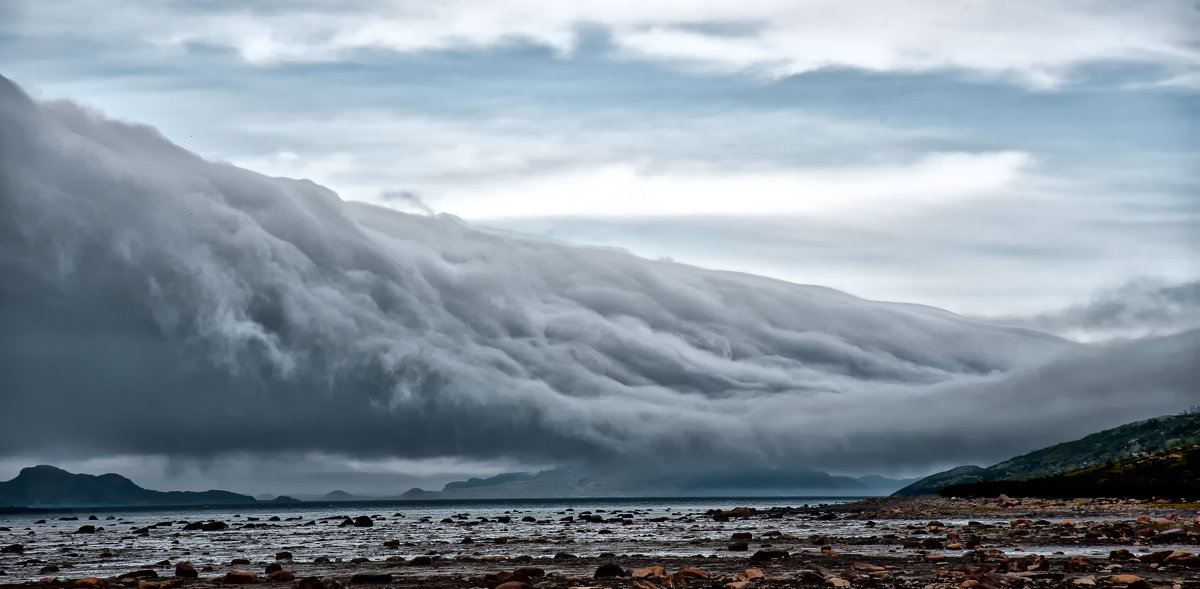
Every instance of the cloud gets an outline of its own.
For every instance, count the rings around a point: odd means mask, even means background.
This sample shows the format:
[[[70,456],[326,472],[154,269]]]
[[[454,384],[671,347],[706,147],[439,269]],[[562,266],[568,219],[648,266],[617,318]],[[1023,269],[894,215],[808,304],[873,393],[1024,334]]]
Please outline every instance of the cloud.
[[[866,301],[834,290],[641,258],[610,249],[577,247],[484,231],[449,216],[412,215],[345,200],[313,182],[262,176],[229,164],[209,162],[170,143],[153,128],[117,122],[69,102],[33,102],[5,79],[0,85],[0,373],[5,376],[0,451],[9,456],[118,454],[205,458],[231,454],[352,456],[362,460],[458,458],[465,461],[553,464],[576,462],[704,469],[781,465],[868,472],[1008,454],[1138,417],[1173,411],[1194,403],[1197,332],[1101,352],[1040,333],[986,323],[923,306]],[[1137,409],[1126,406],[1131,389],[1140,393]]]
[[[1160,279],[1143,278],[1097,292],[1092,296],[1090,301],[1050,312],[1021,316],[993,317],[989,319],[998,323],[1021,326],[1059,335],[1078,341],[1095,342],[1135,339],[1180,333],[1200,327],[1200,282],[1169,283]]]
[[[1167,0],[1138,4],[1117,1],[1087,2],[939,2],[932,0],[847,4],[831,0],[782,1],[766,0],[733,5],[715,1],[691,2],[684,11],[673,4],[626,1],[564,4],[551,7],[529,0],[439,3],[398,0],[387,2],[306,2],[302,8],[267,2],[248,7],[126,1],[98,13],[78,2],[35,3],[18,10],[21,36],[61,34],[127,36],[180,52],[203,46],[230,49],[248,63],[262,65],[296,62],[352,61],[370,50],[404,53],[507,47],[525,44],[548,48],[566,58],[579,49],[589,31],[602,31],[619,54],[628,58],[680,64],[709,70],[779,77],[832,68],[904,73],[949,71],[1014,82],[1036,89],[1051,89],[1072,81],[1086,65],[1110,63],[1150,65],[1177,74],[1195,66],[1200,16],[1190,1]]]

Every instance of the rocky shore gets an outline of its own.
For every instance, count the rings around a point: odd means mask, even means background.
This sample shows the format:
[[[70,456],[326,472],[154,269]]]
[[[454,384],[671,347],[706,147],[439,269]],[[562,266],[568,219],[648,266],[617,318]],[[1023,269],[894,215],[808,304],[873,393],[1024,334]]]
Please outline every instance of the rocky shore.
[[[40,569],[45,579],[4,585],[10,587],[93,589],[126,587],[132,589],[204,588],[248,584],[300,589],[338,589],[354,587],[486,587],[493,589],[600,587],[643,589],[698,587],[761,589],[780,587],[1043,587],[1200,588],[1200,504],[1111,500],[1018,500],[1003,498],[984,500],[944,499],[872,499],[843,504],[762,509],[738,508],[680,516],[675,522],[654,522],[707,530],[729,530],[722,538],[710,533],[689,539],[681,533],[675,553],[694,551],[694,556],[642,554],[625,549],[591,556],[571,553],[572,541],[513,537],[461,538],[462,553],[351,559],[301,558],[279,549],[269,561],[238,558],[220,566],[165,561],[105,578],[72,576],[70,566],[48,564]],[[597,514],[582,511],[557,525],[605,526],[613,546],[628,548],[621,531],[638,529],[638,514]],[[22,544],[1,546],[8,563],[21,563]],[[360,516],[338,525],[370,527],[370,518]],[[434,524],[470,531],[472,526],[453,520]],[[385,541],[383,548],[404,551],[400,540]],[[487,555],[487,547],[506,548],[505,554]]]

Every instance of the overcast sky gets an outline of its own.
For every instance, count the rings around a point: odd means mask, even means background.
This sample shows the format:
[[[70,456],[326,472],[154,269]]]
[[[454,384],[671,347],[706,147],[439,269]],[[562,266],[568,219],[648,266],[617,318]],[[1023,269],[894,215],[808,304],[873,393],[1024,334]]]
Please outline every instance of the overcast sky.
[[[920,302],[970,314],[1001,315],[1041,312],[1083,302],[1095,292],[1135,280],[1188,281],[1200,274],[1197,113],[1200,103],[1200,12],[1192,1],[837,2],[829,1],[543,3],[524,0],[449,3],[303,0],[299,2],[50,1],[2,3],[0,46],[6,75],[40,97],[78,99],[115,117],[153,125],[189,150],[274,175],[313,179],[343,196],[407,210],[447,212],[477,224],[574,242],[615,246],[643,255],[839,288],[868,298]]]
[[[994,460],[1102,428],[1195,405],[1200,316],[1200,134],[1200,12],[1193,2],[644,2],[565,3],[523,2],[50,2],[0,2],[0,75],[0,137],[0,375],[8,377],[0,420],[0,480],[35,460],[91,472],[117,470],[153,487],[281,491],[393,491],[460,478],[580,462],[709,467],[802,465],[847,474],[922,475],[937,467]],[[54,413],[61,433],[48,438],[32,416]]]

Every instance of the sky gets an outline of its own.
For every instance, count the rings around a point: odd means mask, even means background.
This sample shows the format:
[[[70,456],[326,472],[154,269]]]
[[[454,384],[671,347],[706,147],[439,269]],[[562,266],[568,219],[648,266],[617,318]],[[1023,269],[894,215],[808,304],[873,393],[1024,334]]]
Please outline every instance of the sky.
[[[1200,321],[1200,135],[1200,9],[1192,2],[668,2],[543,3],[523,2],[96,2],[53,1],[0,3],[0,39],[7,113],[4,271],[10,274],[0,360],[14,378],[0,478],[35,460],[133,473],[149,486],[270,491],[343,487],[371,491],[582,461],[597,465],[654,454],[675,464],[797,464],[848,474],[914,475],[965,461],[998,460],[1040,443],[1194,405],[1197,376],[1187,365]],[[65,406],[78,435],[37,441],[18,419]],[[1007,400],[989,425],[961,432],[987,393]],[[132,420],[130,431],[83,435],[98,417]],[[1035,401],[1052,390],[1061,398],[1031,422],[1018,400]],[[935,404],[946,421],[928,425],[913,399]],[[1120,410],[1134,388],[1148,400],[1135,411]]]

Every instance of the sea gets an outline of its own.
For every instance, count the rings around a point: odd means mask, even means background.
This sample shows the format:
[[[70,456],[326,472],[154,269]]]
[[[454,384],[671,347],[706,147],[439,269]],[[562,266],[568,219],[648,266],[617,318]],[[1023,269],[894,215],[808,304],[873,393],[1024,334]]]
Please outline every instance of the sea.
[[[247,559],[254,565],[242,567],[260,572],[262,563],[275,562],[279,552],[292,553],[289,569],[301,573],[317,559],[348,563],[357,558],[361,564],[385,563],[389,557],[494,558],[552,558],[561,552],[583,557],[607,553],[676,556],[707,555],[715,550],[712,543],[727,540],[732,532],[744,527],[762,533],[762,523],[717,522],[706,513],[713,509],[797,507],[844,503],[858,497],[716,498],[574,499],[324,502],[181,507],[81,508],[0,514],[0,547],[21,544],[23,553],[0,553],[0,583],[32,581],[44,578],[114,577],[138,569],[156,570],[159,575],[172,576],[175,562],[187,561],[198,569],[229,570],[234,559]],[[229,527],[218,531],[183,530],[186,523],[221,521]],[[342,526],[347,518],[371,517],[371,527]],[[580,521],[583,514],[622,520],[596,523]],[[782,533],[811,534],[815,529],[781,529]],[[82,526],[95,526],[95,533],[79,533]]]

